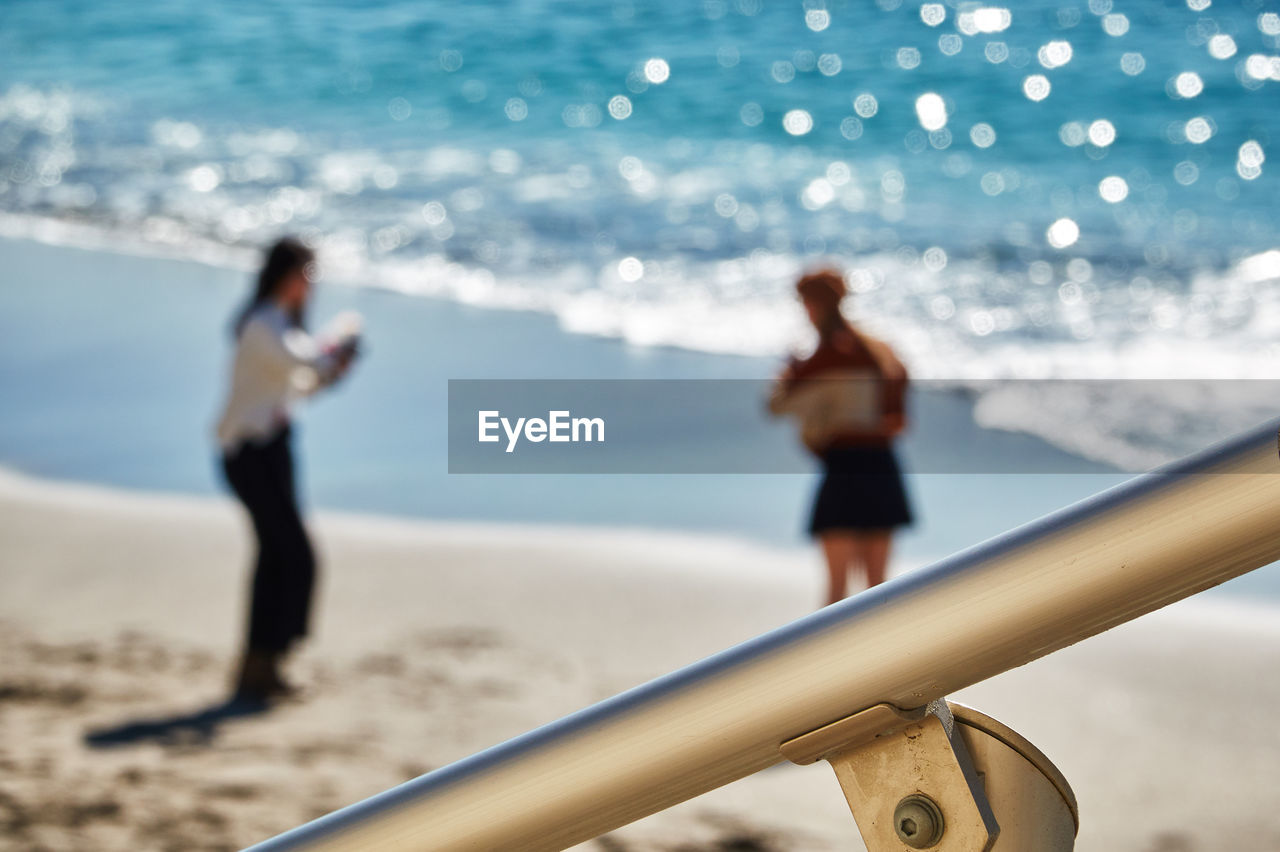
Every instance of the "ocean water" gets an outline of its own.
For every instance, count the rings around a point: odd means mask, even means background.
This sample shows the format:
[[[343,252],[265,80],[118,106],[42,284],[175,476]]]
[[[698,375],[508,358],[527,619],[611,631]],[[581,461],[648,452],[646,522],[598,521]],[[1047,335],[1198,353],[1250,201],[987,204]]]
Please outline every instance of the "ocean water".
[[[395,0],[331,0],[280,4],[170,2],[124,6],[71,0],[10,0],[0,43],[0,233],[200,257],[243,268],[272,236],[294,231],[319,244],[328,279],[487,306],[547,311],[569,332],[621,338],[631,343],[777,358],[807,342],[789,285],[804,266],[832,262],[849,272],[855,317],[899,348],[916,376],[960,382],[994,377],[1272,378],[1280,364],[1280,217],[1275,216],[1280,130],[1280,14],[1264,0],[1064,0],[1010,4],[735,0],[428,4]],[[986,424],[1049,434],[1062,428],[1062,413],[1006,424],[989,404]],[[1123,423],[1137,446],[1156,437]]]

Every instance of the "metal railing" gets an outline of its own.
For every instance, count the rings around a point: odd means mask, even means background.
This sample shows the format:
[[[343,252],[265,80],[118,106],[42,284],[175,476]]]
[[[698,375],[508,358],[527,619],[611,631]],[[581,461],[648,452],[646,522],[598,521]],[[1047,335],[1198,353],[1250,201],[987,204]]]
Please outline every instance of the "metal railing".
[[[1276,423],[1270,423],[1203,453],[1130,481],[932,565],[904,576],[665,676],[252,847],[252,852],[306,850],[553,850],[567,847],[781,762],[780,743],[880,703],[916,708],[1280,558],[1280,470]]]

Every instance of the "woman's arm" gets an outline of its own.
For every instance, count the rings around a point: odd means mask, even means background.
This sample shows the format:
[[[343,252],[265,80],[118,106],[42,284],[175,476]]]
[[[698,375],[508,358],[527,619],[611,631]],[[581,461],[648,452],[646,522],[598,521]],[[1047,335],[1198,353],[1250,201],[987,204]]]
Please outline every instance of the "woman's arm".
[[[301,328],[280,328],[261,318],[256,318],[247,323],[242,333],[241,344],[253,358],[269,368],[278,370],[309,369],[314,375],[317,382],[308,391],[313,391],[330,384],[338,378],[346,365],[338,352],[326,352],[312,336]]]

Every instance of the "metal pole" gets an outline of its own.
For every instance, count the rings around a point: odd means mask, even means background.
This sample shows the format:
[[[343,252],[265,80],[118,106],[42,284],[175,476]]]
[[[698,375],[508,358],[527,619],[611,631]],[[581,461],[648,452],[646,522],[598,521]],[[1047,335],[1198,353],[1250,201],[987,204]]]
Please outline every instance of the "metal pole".
[[[927,567],[665,676],[252,847],[253,852],[360,850],[557,850],[573,845],[778,763],[780,743],[880,702],[911,709],[1018,666],[1280,558],[1280,459],[1277,455],[1277,423],[1273,422],[1196,456],[1126,483]]]

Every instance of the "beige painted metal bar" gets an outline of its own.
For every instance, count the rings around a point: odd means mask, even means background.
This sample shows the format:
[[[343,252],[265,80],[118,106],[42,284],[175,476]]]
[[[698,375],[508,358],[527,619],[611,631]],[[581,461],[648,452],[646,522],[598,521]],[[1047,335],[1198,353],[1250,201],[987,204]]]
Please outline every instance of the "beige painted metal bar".
[[[1280,558],[1280,458],[1277,453],[1277,425],[1274,421],[1211,450],[1120,486],[611,699],[252,847],[253,852],[296,850],[433,850],[559,850],[778,763],[780,743],[882,702],[915,708]]]

